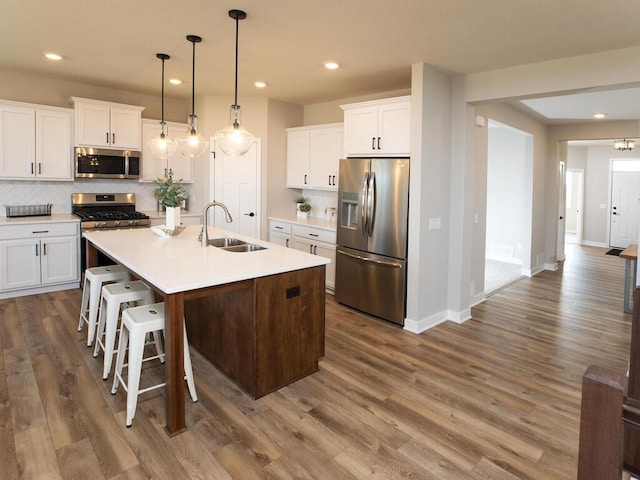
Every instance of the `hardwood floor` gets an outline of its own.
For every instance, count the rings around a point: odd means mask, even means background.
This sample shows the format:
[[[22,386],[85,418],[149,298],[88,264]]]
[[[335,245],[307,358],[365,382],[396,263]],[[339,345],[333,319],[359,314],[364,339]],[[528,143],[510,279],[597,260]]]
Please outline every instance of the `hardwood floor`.
[[[326,309],[326,354],[317,373],[254,402],[196,353],[192,354],[199,400],[195,405],[187,399],[187,432],[171,439],[165,434],[162,392],[150,392],[140,399],[132,428],[125,428],[124,394],[109,395],[111,381],[101,381],[101,363],[84,344],[86,332],[76,332],[81,291],[75,290],[0,301],[0,477],[4,479],[299,479],[366,479],[370,478],[463,479],[575,479],[582,375],[591,363],[625,372],[628,360],[630,316],[622,313],[624,260],[604,255],[605,249],[569,245],[565,263],[558,272],[544,272],[495,293],[472,311],[473,319],[461,325],[448,322],[418,336],[341,307],[328,297]],[[142,375],[156,378],[163,374],[162,367],[149,366]]]

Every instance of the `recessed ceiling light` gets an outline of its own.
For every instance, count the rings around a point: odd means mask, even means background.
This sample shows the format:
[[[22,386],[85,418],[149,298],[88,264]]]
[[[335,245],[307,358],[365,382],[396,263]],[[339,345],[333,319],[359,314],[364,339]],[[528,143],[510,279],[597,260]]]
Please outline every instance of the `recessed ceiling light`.
[[[173,85],[179,85],[183,82],[179,79],[177,79],[173,78],[175,79],[170,79],[169,82],[170,83]]]
[[[58,61],[62,59],[62,58],[63,57],[58,54],[51,52],[44,52],[45,57],[51,60]]]
[[[258,88],[264,88],[268,85],[265,82],[261,81],[256,81],[255,83],[254,81],[254,86]]]
[[[605,113],[597,113],[592,116],[596,119],[602,119],[606,117],[608,115]]]
[[[329,61],[324,63],[325,68],[332,70],[339,68],[339,63],[331,61]]]

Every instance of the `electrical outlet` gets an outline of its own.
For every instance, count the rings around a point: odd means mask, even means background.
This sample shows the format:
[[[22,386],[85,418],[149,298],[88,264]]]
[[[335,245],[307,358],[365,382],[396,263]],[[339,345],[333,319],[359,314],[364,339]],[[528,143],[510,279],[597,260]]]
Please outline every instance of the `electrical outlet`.
[[[441,229],[441,218],[437,217],[439,218],[430,218],[429,221],[429,230]]]

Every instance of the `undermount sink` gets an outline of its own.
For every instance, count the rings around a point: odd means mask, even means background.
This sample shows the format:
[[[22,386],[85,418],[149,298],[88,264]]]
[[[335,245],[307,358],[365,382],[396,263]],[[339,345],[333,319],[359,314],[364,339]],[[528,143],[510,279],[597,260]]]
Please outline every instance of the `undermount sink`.
[[[266,249],[267,248],[256,244],[245,244],[243,245],[237,245],[226,247],[222,247],[221,249],[231,252],[246,252],[257,251]]]
[[[256,244],[252,244],[239,239],[224,237],[226,238],[208,239],[208,245],[212,246],[231,252],[248,252],[262,250],[267,248]]]
[[[247,244],[247,242],[238,239],[225,237],[226,238],[217,238],[208,240],[208,245],[220,248],[224,248],[232,246],[242,246]]]

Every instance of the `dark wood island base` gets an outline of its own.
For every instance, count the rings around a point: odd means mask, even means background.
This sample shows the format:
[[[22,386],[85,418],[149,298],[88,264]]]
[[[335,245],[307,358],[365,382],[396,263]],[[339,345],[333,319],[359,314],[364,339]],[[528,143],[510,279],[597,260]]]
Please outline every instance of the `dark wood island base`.
[[[318,370],[318,361],[324,354],[325,320],[325,265],[223,285],[213,290],[208,295],[184,300],[184,310],[190,344],[253,398],[259,398]]]

